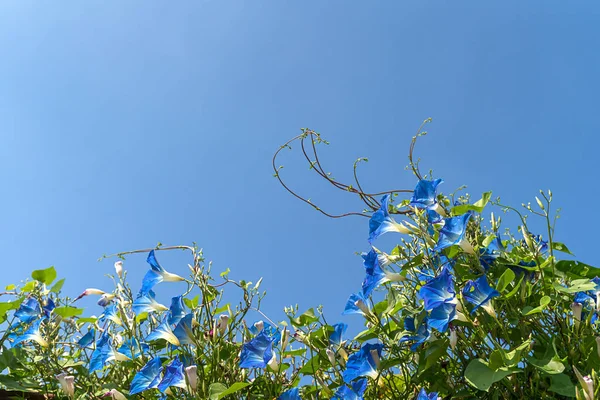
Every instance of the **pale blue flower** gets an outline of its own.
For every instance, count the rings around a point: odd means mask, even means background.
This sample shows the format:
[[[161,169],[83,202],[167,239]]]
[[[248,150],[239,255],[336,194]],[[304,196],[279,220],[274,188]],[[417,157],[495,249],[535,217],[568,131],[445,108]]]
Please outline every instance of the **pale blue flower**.
[[[96,343],[95,349],[93,351],[90,359],[89,372],[93,372],[95,371],[102,370],[107,363],[115,358],[115,355],[110,342],[110,337],[107,331],[104,331],[103,333]]]
[[[139,294],[144,294],[150,290],[157,284],[163,281],[168,282],[184,281],[185,279],[175,274],[173,274],[165,270],[158,262],[155,256],[155,251],[151,250],[147,258],[147,261],[151,268],[147,273],[143,279],[142,286]]]
[[[438,394],[437,392],[433,392],[429,394],[427,394],[424,388],[422,388],[419,393],[416,400],[437,400],[438,398]]]
[[[368,382],[366,378],[362,378],[351,383],[351,388],[345,385],[340,386],[335,393],[332,399],[343,400],[364,400],[364,394],[367,388]]]
[[[377,252],[373,248],[368,253],[364,253],[361,255],[364,261],[363,264],[365,269],[366,275],[362,285],[362,289],[364,297],[369,297],[375,288],[384,283],[401,281],[405,279],[402,275],[384,270],[380,263],[380,258]]]
[[[40,346],[45,347],[49,345],[47,341],[41,336],[40,330],[40,326],[43,320],[39,318],[34,320],[29,327],[22,335],[15,337],[14,341],[12,345],[14,347],[24,342],[29,341],[33,341],[37,342]]]
[[[299,389],[297,388],[292,388],[283,393],[279,396],[277,400],[302,400],[299,394]]]
[[[366,315],[370,313],[370,309],[369,309],[367,300],[361,291],[357,293],[352,294],[347,301],[345,308],[342,315],[359,314]]]
[[[177,324],[185,315],[183,300],[183,298],[180,294],[180,296],[173,297],[171,301],[171,305],[169,311],[169,323],[172,325]]]
[[[175,346],[180,346],[179,340],[171,328],[169,324],[167,319],[166,319],[155,329],[146,337],[146,341],[149,342],[161,339],[165,340],[169,343]]]
[[[370,377],[374,379],[377,378],[378,374],[377,369],[380,361],[383,345],[378,343],[377,344],[365,343],[358,352],[351,354],[346,363],[346,368],[343,373],[344,382],[348,383],[359,377]]]
[[[170,387],[178,387],[184,389],[187,387],[184,372],[184,364],[180,361],[178,356],[176,356],[171,363],[166,366],[164,372],[164,376],[157,388],[163,393]]]
[[[450,218],[444,218],[444,226],[440,229],[440,233],[437,245],[434,248],[435,251],[439,251],[454,245],[459,245],[465,252],[472,253],[474,251],[471,244],[470,244],[465,236],[468,222],[471,216],[470,212],[459,216]]]
[[[40,305],[37,299],[30,297],[22,303],[15,313],[14,315],[22,322],[26,324],[31,323],[40,317],[41,312]]]
[[[438,203],[436,198],[437,194],[437,186],[443,182],[442,178],[431,181],[427,180],[420,180],[417,184],[413,193],[413,195],[410,201],[410,205],[417,208],[426,208],[431,210],[435,208]]]
[[[404,329],[414,334],[413,335],[407,336],[402,337],[399,341],[401,343],[408,341],[412,341],[414,342],[411,347],[411,351],[416,351],[419,346],[427,341],[430,337],[431,333],[431,329],[428,324],[428,318],[426,317],[420,322],[418,329],[415,326],[415,321],[414,317],[406,317],[404,321]]]
[[[470,280],[467,282],[462,292],[464,299],[475,306],[471,312],[472,314],[480,307],[485,308],[489,313],[493,314],[493,308],[491,308],[490,300],[495,297],[501,296],[499,292],[489,286],[485,275],[474,281]]]
[[[369,241],[370,243],[382,235],[389,232],[410,233],[410,231],[406,226],[401,223],[397,223],[390,215],[388,210],[389,204],[389,195],[384,195],[381,200],[381,208],[373,214],[369,222]]]
[[[156,357],[148,362],[134,377],[131,383],[129,393],[131,395],[137,394],[149,389],[158,387],[160,380],[160,375],[163,369],[160,357]]]
[[[148,291],[138,296],[132,305],[132,309],[136,315],[138,315],[144,312],[154,312],[165,311],[169,309],[167,307],[159,303],[155,299],[155,294],[152,290],[148,290]]]
[[[329,344],[334,347],[335,351],[336,350],[343,346],[342,336],[346,331],[348,327],[348,325],[344,323],[338,323],[333,325],[334,331],[330,334],[329,339]]]
[[[272,345],[273,347],[273,339],[262,330],[258,335],[248,342],[243,344],[241,353],[239,366],[242,368],[265,368],[271,360],[273,356]]]

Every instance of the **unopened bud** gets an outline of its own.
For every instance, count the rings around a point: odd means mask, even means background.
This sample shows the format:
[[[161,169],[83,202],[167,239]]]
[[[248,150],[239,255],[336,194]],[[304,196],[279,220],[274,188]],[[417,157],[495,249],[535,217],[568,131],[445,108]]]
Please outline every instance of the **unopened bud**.
[[[218,321],[217,328],[220,334],[222,335],[224,334],[226,330],[228,325],[229,315],[227,314],[221,314]]]
[[[326,354],[329,360],[333,367],[334,366],[336,365],[335,354],[331,349],[327,348],[326,350]]]
[[[121,278],[123,273],[123,263],[122,261],[118,261],[114,263],[114,267],[117,275]]]
[[[377,369],[381,368],[380,367],[380,358],[377,350],[375,349],[369,351],[372,357]]]
[[[58,380],[62,390],[69,398],[73,398],[74,394],[74,376],[68,375],[64,372],[56,376],[57,381]]]
[[[582,310],[583,307],[581,303],[577,303],[576,302],[572,303],[571,308],[573,313],[573,317],[575,322],[575,326],[578,327],[581,320]]]
[[[451,328],[450,331],[449,340],[451,348],[454,351],[458,340],[457,333],[455,328]]]
[[[188,380],[188,383],[192,391],[195,392],[197,388],[197,367],[196,365],[192,365],[185,368],[185,372]]]

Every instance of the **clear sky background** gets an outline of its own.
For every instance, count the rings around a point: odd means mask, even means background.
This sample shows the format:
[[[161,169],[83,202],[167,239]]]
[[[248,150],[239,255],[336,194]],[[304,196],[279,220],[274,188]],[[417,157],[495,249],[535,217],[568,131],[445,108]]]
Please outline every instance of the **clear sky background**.
[[[349,179],[353,160],[364,155],[371,161],[363,167],[364,182],[370,191],[414,187],[416,179],[405,170],[409,140],[425,117],[435,118],[417,149],[424,169],[431,169],[446,182],[439,188],[448,193],[465,183],[475,198],[489,189],[514,206],[533,199],[539,189],[553,189],[556,206],[563,208],[556,239],[567,243],[581,261],[598,265],[597,244],[600,63],[600,4],[595,1],[279,1],[63,1],[59,2],[14,0],[0,3],[0,221],[1,287],[28,277],[31,270],[54,265],[67,280],[64,292],[74,296],[86,287],[109,288],[112,261],[96,262],[102,254],[166,244],[187,244],[197,241],[218,272],[230,268],[232,278],[256,281],[260,276],[268,293],[265,310],[274,320],[283,319],[282,307],[299,302],[301,309],[323,304],[331,322],[338,321],[347,296],[360,288],[364,272],[357,252],[368,250],[366,218],[328,219],[291,197],[275,182],[269,162],[275,149],[305,126],[316,130],[332,143],[322,154],[325,166],[340,180]],[[288,151],[281,160],[287,178],[299,191],[335,211],[361,210],[357,200],[313,178],[298,157]],[[143,255],[125,261],[135,290],[147,268]],[[177,254],[158,254],[166,269],[185,274],[187,260]],[[162,298],[176,294],[181,286],[165,283],[156,288]],[[88,313],[100,314],[95,304]]]

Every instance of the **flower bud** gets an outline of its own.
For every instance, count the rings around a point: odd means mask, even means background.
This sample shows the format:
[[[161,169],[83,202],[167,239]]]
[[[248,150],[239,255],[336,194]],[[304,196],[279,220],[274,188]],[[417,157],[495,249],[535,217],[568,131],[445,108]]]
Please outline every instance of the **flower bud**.
[[[225,333],[225,332],[227,328],[229,317],[229,315],[227,314],[221,314],[219,317],[218,323],[217,324],[217,328],[221,336],[222,335]]]
[[[122,261],[118,261],[114,263],[114,267],[117,275],[118,275],[119,278],[122,278],[123,270],[123,263]]]
[[[197,388],[197,367],[196,365],[192,365],[185,368],[185,372],[187,377],[188,383],[193,393],[194,392],[195,392]]]
[[[333,367],[334,366],[336,365],[335,355],[333,351],[329,348],[326,349],[326,354],[329,360]]]
[[[279,370],[279,366],[275,352],[273,352],[271,359],[267,364],[272,370],[276,372]]]
[[[579,303],[573,302],[571,306],[575,323],[575,326],[578,327],[581,320],[582,310],[583,307],[581,303]]]
[[[450,329],[450,333],[449,338],[451,348],[454,352],[456,346],[458,337],[457,336],[456,328],[451,327]]]
[[[359,299],[354,303],[356,307],[360,309],[365,315],[369,315],[370,314],[370,310],[366,304],[361,300]]]
[[[68,375],[64,372],[56,376],[57,381],[58,380],[61,387],[63,391],[69,398],[73,398],[74,394],[74,376]]]
[[[596,342],[598,355],[600,358],[600,336],[598,337],[596,337]]]
[[[375,349],[369,351],[372,357],[377,369],[381,368],[380,367],[380,358],[377,350]]]
[[[281,345],[282,351],[285,351],[286,348],[289,343],[290,337],[289,331],[288,331],[287,327],[284,327],[281,337]]]
[[[125,396],[122,393],[115,389],[111,389],[102,396],[105,397],[109,397],[109,395],[112,400],[127,400]]]

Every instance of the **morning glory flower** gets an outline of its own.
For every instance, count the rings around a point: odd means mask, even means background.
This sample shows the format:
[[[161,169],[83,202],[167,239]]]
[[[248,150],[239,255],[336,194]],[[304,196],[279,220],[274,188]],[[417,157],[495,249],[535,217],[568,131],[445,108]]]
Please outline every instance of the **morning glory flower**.
[[[279,396],[277,400],[302,400],[299,394],[299,389],[297,388],[292,388],[283,393]]]
[[[48,342],[41,336],[40,329],[40,325],[43,319],[36,319],[22,335],[15,337],[14,341],[12,346],[15,347],[23,342],[32,340],[36,342],[43,347],[48,347]]]
[[[443,217],[438,212],[431,210],[427,210],[427,219],[429,224],[438,224],[443,223]]]
[[[340,386],[335,393],[333,399],[346,400],[363,400],[363,396],[366,390],[368,382],[366,378],[362,378],[351,383],[352,389],[345,385]]]
[[[193,314],[189,313],[182,318],[178,323],[173,331],[175,336],[181,345],[190,344],[194,344],[192,327],[193,321]]]
[[[334,331],[330,334],[329,339],[329,344],[336,350],[343,346],[342,336],[346,331],[348,327],[348,325],[344,323],[338,323],[333,325]]]
[[[274,356],[272,349],[273,343],[273,338],[268,335],[265,331],[261,331],[258,335],[248,342],[243,344],[240,356],[240,361],[239,366],[242,368],[265,368],[271,361]]]
[[[490,303],[491,298],[500,296],[499,292],[489,286],[485,275],[474,281],[469,280],[463,289],[462,293],[464,299],[475,306],[471,312],[472,315],[479,307],[484,308],[491,315],[496,315]]]
[[[130,360],[138,357],[148,350],[149,350],[149,346],[145,343],[140,344],[138,340],[133,338],[122,343],[122,344],[118,349],[116,355],[117,358],[126,359]]]
[[[410,229],[402,223],[397,223],[389,214],[388,208],[389,206],[389,195],[384,195],[381,200],[381,208],[373,214],[369,222],[369,242],[371,243],[380,236],[388,232],[397,232],[406,234],[410,233]]]
[[[438,400],[438,394],[437,392],[433,392],[429,394],[427,394],[424,388],[422,388],[419,393],[416,400]]]
[[[178,275],[170,273],[163,268],[158,262],[155,256],[155,251],[151,250],[147,258],[147,262],[150,266],[151,270],[147,272],[143,279],[142,286],[140,293],[143,294],[150,290],[157,284],[163,281],[168,282],[184,281],[185,279]]]
[[[445,303],[438,306],[432,309],[429,315],[428,322],[428,326],[436,329],[440,332],[445,332],[448,328],[450,322],[456,319],[456,304]]]
[[[456,293],[454,289],[454,285],[452,281],[452,277],[448,268],[444,267],[439,275],[432,279],[419,290],[419,295],[424,301],[426,311],[430,311],[434,308],[443,304],[457,304]]]
[[[30,297],[22,303],[14,315],[16,317],[22,322],[26,324],[31,323],[40,317],[41,312],[39,303],[37,299]]]
[[[110,343],[110,338],[107,331],[104,331],[102,335],[96,343],[96,347],[91,356],[90,360],[90,364],[88,369],[90,373],[91,372],[102,370],[106,364],[108,362],[114,359],[115,355]]]
[[[373,248],[368,253],[364,253],[361,255],[364,261],[363,264],[367,273],[362,285],[363,295],[366,297],[370,296],[374,289],[385,282],[396,282],[405,280],[405,277],[400,274],[386,271],[381,266],[377,252]]]
[[[498,234],[497,233],[495,239],[485,248],[480,250],[480,262],[485,271],[487,272],[492,265],[500,255],[500,253],[506,251]]]
[[[370,377],[374,379],[378,376],[377,368],[380,361],[383,345],[378,343],[378,344],[365,343],[358,352],[354,353],[348,358],[345,371],[343,373],[344,382],[348,383],[359,377]]]
[[[471,216],[471,213],[466,213],[459,216],[444,219],[444,226],[440,229],[440,233],[437,245],[433,248],[437,252],[453,245],[458,245],[466,252],[471,254],[475,253],[471,244],[470,244],[465,235],[468,221]]]
[[[265,332],[268,336],[272,338],[276,347],[281,339],[281,333],[278,328],[274,327],[267,322],[262,321],[258,321],[248,328],[251,333],[255,335],[261,332]]]
[[[55,303],[54,302],[51,298],[47,298],[44,305],[43,304],[42,310],[45,317],[49,319],[52,313],[52,312],[56,307]]]
[[[548,249],[548,242],[543,240],[541,235],[535,235],[530,232],[527,232],[527,236],[524,235],[524,239],[522,241],[523,245],[527,245],[531,242],[531,246],[535,248],[538,252],[542,253],[547,251]]]
[[[161,339],[165,340],[169,343],[175,346],[180,346],[180,341],[174,333],[169,324],[167,319],[166,319],[146,337],[146,341],[149,342]]]
[[[111,301],[116,297],[114,296],[116,295],[112,294],[105,293],[104,295],[103,293],[97,303],[99,305],[103,307],[105,307],[111,303]]]
[[[131,383],[129,394],[132,395],[143,392],[145,390],[158,387],[160,380],[160,375],[163,368],[160,357],[156,357],[147,363],[134,377]]]
[[[406,330],[414,334],[415,335],[406,336],[402,337],[399,342],[402,343],[408,341],[415,341],[411,347],[411,351],[416,351],[419,346],[424,343],[429,339],[431,334],[431,330],[428,324],[428,318],[426,317],[422,320],[417,330],[415,326],[414,317],[406,317],[404,321],[404,326]]]
[[[159,303],[155,299],[155,293],[151,290],[149,290],[143,294],[139,295],[133,303],[132,308],[135,314],[138,315],[144,312],[164,311],[169,309],[167,307]]]
[[[80,338],[78,342],[77,342],[80,347],[84,348],[91,344],[94,341],[95,337],[95,330],[96,329],[92,328],[88,330],[88,332],[81,338]]]
[[[171,303],[169,315],[169,323],[173,325],[178,323],[185,315],[185,313],[183,301],[183,297],[181,295],[172,298]]]
[[[66,396],[73,399],[75,387],[74,386],[74,376],[68,375],[67,374],[63,372],[63,373],[56,375],[56,379],[58,380],[61,387]]]
[[[187,387],[184,374],[184,366],[177,355],[170,364],[165,367],[164,376],[157,388],[164,393],[168,388],[173,386],[178,387],[184,389]]]
[[[371,312],[367,304],[367,301],[362,292],[360,292],[351,295],[347,301],[345,308],[342,315],[346,315],[357,314],[367,315]]]
[[[100,319],[102,322],[107,319],[118,325],[122,325],[122,321],[120,317],[118,315],[118,311],[116,305],[112,303],[104,309],[104,312]]]
[[[440,183],[444,183],[442,179],[437,179],[432,181],[424,180],[420,180],[417,184],[413,193],[410,203],[411,206],[422,209],[426,209],[438,212],[440,214],[445,215],[444,211],[437,201],[436,196],[437,187]]]

